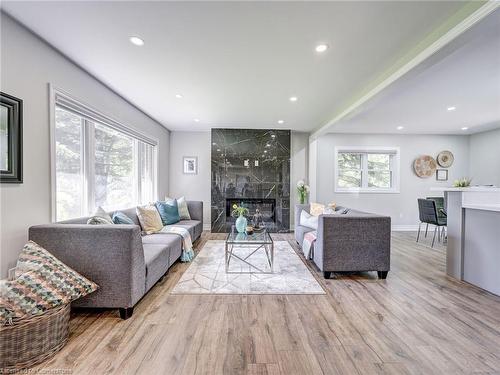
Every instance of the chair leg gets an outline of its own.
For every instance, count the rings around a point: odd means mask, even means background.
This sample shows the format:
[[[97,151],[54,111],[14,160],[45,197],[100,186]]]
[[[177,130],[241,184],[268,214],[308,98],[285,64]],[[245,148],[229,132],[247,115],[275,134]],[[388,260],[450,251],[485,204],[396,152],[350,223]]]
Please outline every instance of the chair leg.
[[[426,226],[425,235],[425,239],[427,236],[428,232],[428,228],[429,224],[427,222]]]
[[[417,235],[416,241],[418,244],[421,228],[421,224],[422,224],[420,221]]]
[[[439,227],[435,226],[433,238],[431,246],[432,248],[434,245],[436,236],[437,228]]]
[[[380,279],[386,279],[388,274],[388,271],[377,271],[378,277]]]
[[[326,279],[330,279],[331,277],[331,273],[333,272],[327,271],[326,271],[322,274],[324,274],[324,278]]]

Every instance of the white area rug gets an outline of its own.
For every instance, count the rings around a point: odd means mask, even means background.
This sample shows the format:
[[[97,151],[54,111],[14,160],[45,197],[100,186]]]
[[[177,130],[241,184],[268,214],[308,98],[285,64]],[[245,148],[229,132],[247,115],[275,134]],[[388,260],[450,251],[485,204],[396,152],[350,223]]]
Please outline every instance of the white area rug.
[[[224,261],[224,241],[217,241],[211,240],[206,243],[173,289],[172,294],[325,294],[323,289],[310,272],[296,253],[286,241],[274,241],[274,273],[261,273],[235,258],[231,259],[229,269],[230,273],[226,273]],[[267,258],[263,249],[260,249],[247,260],[265,270],[269,270],[267,263]],[[234,252],[243,258],[252,251],[247,248],[235,248]],[[247,273],[235,273],[243,271]]]

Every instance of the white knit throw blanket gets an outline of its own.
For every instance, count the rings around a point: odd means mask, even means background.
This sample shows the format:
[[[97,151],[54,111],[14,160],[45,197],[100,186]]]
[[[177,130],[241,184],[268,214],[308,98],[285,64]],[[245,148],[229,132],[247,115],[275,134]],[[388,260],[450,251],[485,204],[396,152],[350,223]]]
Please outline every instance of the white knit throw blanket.
[[[181,262],[189,262],[193,259],[194,255],[191,236],[188,230],[182,227],[174,226],[164,226],[160,231],[160,233],[172,233],[181,236],[182,240],[182,249]]]
[[[303,252],[306,259],[312,259],[312,254],[311,250],[314,250],[313,246],[315,241],[316,241],[317,235],[317,231],[313,231],[306,233],[304,236],[302,247]]]

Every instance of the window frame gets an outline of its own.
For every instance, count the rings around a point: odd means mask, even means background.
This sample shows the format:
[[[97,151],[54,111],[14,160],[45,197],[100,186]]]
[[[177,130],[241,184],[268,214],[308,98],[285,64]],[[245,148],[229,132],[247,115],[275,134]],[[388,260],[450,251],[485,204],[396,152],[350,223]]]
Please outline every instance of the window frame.
[[[56,161],[56,106],[82,117],[82,147],[83,199],[82,204],[83,216],[91,216],[95,208],[94,181],[95,177],[94,168],[95,159],[94,154],[94,147],[95,141],[94,136],[95,124],[98,123],[131,137],[134,141],[134,149],[138,151],[134,156],[139,174],[137,178],[137,197],[140,201],[142,198],[140,169],[143,155],[139,151],[144,143],[153,146],[152,153],[152,189],[153,199],[157,199],[158,189],[159,143],[158,139],[150,137],[102,113],[91,106],[75,98],[61,89],[49,84],[50,150],[51,195],[51,219],[54,223],[57,219],[57,184]]]
[[[396,146],[392,147],[368,146],[337,146],[334,150],[334,192],[337,193],[383,193],[395,194],[400,193],[400,148]],[[370,154],[390,154],[391,188],[368,187],[368,166],[367,155]],[[338,166],[339,153],[357,153],[362,155],[361,160],[361,187],[339,187],[338,185],[340,168]]]

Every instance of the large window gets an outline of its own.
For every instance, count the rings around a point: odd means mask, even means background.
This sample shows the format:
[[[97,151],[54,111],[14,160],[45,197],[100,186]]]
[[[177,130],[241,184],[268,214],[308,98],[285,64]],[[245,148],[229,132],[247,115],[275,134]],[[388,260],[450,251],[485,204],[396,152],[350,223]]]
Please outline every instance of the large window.
[[[382,192],[394,193],[399,192],[399,148],[372,148],[350,147],[346,148],[340,147],[335,149],[335,192]]]
[[[59,221],[92,214],[99,205],[106,210],[122,209],[154,200],[156,193],[156,166],[156,142],[147,139],[102,116],[98,116],[94,111],[74,102],[69,102],[56,95],[54,118],[54,166],[55,220]]]

